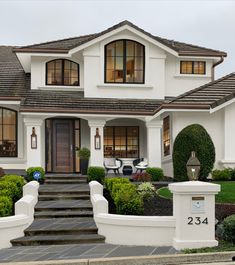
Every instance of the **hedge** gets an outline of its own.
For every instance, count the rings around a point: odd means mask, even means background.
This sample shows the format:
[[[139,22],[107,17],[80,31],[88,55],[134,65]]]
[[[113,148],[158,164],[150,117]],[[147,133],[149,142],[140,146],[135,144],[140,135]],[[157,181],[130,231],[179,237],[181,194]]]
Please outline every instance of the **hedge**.
[[[201,125],[197,124],[192,125],[188,126],[181,131],[177,136],[174,143],[173,150],[173,157],[174,179],[177,181],[183,181],[188,180],[186,164],[191,155],[191,152],[194,151],[201,164],[201,169],[199,175],[199,180],[206,180],[208,175],[212,171],[215,160],[215,149],[214,145],[210,136],[205,129]]]
[[[153,167],[148,167],[146,170],[147,173],[151,175],[153,181],[158,181],[163,179],[164,175],[163,170],[161,168]]]
[[[225,240],[230,241],[233,243],[235,243],[235,214],[233,215],[231,215],[224,219],[223,224],[223,230],[224,228],[223,236]]]
[[[0,196],[0,217],[11,216],[13,213],[13,202],[11,198],[6,196]]]
[[[105,175],[105,169],[102,167],[98,167],[92,166],[90,167],[89,167],[87,172],[88,178],[88,182],[93,181],[97,181],[102,184],[104,183]]]
[[[29,181],[35,180],[33,176],[34,172],[38,172],[37,171],[41,173],[41,179],[37,182],[43,183],[45,179],[45,172],[43,168],[41,167],[30,167],[25,171],[27,172],[27,176]]]

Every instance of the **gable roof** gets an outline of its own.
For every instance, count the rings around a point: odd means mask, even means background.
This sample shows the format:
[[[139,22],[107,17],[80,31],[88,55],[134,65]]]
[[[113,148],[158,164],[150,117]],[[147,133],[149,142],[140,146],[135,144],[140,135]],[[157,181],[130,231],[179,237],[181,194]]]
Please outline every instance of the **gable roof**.
[[[155,36],[147,32],[130,22],[125,20],[105,30],[98,33],[76,37],[64,39],[42,43],[26,46],[20,47],[13,49],[17,52],[44,52],[68,53],[72,49],[81,45],[87,43],[92,40],[97,38],[124,26],[129,26],[140,32],[157,41],[171,49],[175,51],[181,56],[206,56],[215,57],[220,56],[226,57],[227,55],[225,52],[194,45],[167,39]]]
[[[155,113],[159,112],[162,109],[213,109],[234,98],[235,98],[235,72],[234,72],[214,81],[208,83],[190,91],[183,94],[175,98],[168,103],[162,105],[157,109]]]

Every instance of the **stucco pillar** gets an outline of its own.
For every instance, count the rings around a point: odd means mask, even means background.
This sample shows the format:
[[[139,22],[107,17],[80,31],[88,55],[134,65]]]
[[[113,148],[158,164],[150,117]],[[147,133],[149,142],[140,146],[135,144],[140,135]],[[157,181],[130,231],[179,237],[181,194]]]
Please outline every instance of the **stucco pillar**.
[[[105,120],[94,120],[90,119],[92,120],[88,120],[88,124],[90,128],[90,149],[91,153],[90,160],[90,166],[99,166],[103,167],[104,153],[103,144],[104,146],[104,139],[103,134],[104,126],[106,122]],[[96,149],[95,146],[95,136],[97,132],[97,130],[100,137],[100,149]]]
[[[235,147],[235,143],[234,139],[235,131],[235,125],[234,121],[235,113],[235,104],[231,104],[225,108],[224,128],[225,132],[224,130],[224,158],[222,161],[223,166],[226,167],[235,167],[235,151],[234,153]]]
[[[148,166],[153,167],[161,167],[161,154],[162,150],[161,143],[161,137],[162,121],[160,120],[154,120],[156,121],[146,122],[147,134],[147,152]]]
[[[188,248],[196,248],[217,246],[219,244],[215,239],[215,196],[220,190],[220,185],[214,184],[198,181],[186,181],[188,182],[175,183],[169,184],[169,188],[173,195],[173,216],[175,217],[176,223],[175,237],[173,240],[173,246],[178,250]]]
[[[43,119],[31,118],[24,118],[24,123],[26,127],[26,149],[27,163],[26,165],[28,169],[28,167],[32,167],[39,166],[44,168],[45,167],[44,162],[43,145],[44,141],[43,136]],[[33,127],[35,128],[35,133],[37,137],[37,147],[36,149],[32,149],[31,144],[31,138]]]

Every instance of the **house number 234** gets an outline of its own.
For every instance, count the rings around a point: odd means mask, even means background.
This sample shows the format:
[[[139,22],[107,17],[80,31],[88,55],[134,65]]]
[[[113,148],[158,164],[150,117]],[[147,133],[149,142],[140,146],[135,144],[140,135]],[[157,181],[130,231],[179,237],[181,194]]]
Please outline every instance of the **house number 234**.
[[[207,226],[208,222],[208,218],[207,217],[203,219],[200,218],[202,217],[193,217],[195,218],[191,217],[188,217],[188,225],[195,225],[193,224],[197,225],[206,224]]]

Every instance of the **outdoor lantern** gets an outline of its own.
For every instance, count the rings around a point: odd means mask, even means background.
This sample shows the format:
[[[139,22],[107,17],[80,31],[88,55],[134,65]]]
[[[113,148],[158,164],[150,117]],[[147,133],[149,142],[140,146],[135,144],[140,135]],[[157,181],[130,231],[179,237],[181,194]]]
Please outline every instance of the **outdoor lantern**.
[[[95,143],[95,148],[96,150],[101,149],[101,138],[99,134],[99,128],[96,128]]]
[[[37,149],[37,136],[35,131],[35,127],[32,127],[31,142],[31,149]]]
[[[186,165],[187,169],[187,173],[189,180],[195,181],[199,179],[198,178],[200,170],[200,165],[201,165],[199,160],[198,159],[195,154],[195,151],[192,151],[191,154],[191,156],[188,161]]]

